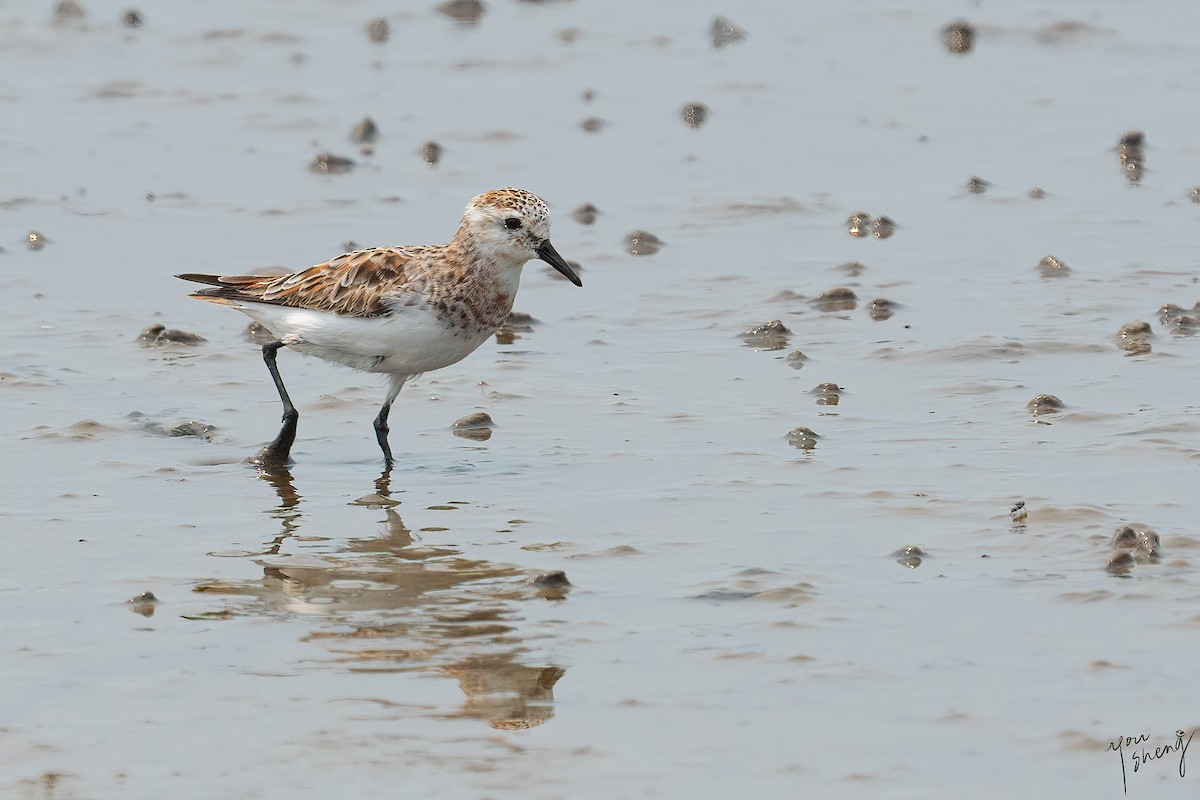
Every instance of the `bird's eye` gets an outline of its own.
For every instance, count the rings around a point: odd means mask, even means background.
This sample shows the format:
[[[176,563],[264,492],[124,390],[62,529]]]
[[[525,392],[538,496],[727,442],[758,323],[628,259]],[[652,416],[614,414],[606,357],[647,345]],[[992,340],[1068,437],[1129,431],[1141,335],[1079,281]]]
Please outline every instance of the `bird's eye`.
[[[522,223],[520,219],[515,217],[508,217],[504,222],[505,227],[511,230],[515,230],[521,228]]]

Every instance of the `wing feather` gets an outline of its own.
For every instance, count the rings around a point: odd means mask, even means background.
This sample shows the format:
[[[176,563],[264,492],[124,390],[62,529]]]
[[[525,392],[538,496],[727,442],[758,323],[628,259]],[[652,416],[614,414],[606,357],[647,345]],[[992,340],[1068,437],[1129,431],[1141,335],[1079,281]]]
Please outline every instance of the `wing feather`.
[[[391,313],[387,299],[420,291],[422,282],[415,268],[427,248],[375,248],[347,253],[299,272],[281,276],[221,276],[197,274],[184,274],[177,277],[215,287],[196,291],[191,296],[215,302],[243,301],[328,311],[353,317],[373,317]]]

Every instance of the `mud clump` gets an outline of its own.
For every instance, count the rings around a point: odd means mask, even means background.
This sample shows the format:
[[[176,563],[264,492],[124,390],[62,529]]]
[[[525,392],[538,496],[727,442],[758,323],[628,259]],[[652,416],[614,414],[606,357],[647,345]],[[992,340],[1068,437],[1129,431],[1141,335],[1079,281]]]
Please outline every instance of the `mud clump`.
[[[820,406],[839,406],[841,394],[843,389],[835,383],[822,383],[810,390],[810,394],[814,395],[816,399],[816,404]]]
[[[968,181],[965,186],[968,193],[979,195],[986,193],[992,184],[980,177],[976,176],[972,176]]]
[[[1160,323],[1165,323],[1169,318],[1186,313],[1189,310],[1175,304],[1168,303],[1162,305],[1159,310],[1159,317]]]
[[[565,573],[560,569],[534,575],[526,580],[526,584],[537,590],[537,596],[546,600],[562,600],[566,599],[568,592],[573,588]]]
[[[1068,276],[1071,272],[1070,268],[1063,262],[1053,256],[1048,255],[1039,261],[1037,268],[1041,277],[1046,278],[1058,278]]]
[[[783,349],[787,346],[791,332],[780,320],[773,320],[746,330],[740,336],[747,346],[761,350],[774,351]]]
[[[1129,131],[1120,138],[1117,149],[1118,158],[1129,182],[1135,184],[1140,183],[1144,175],[1145,161],[1145,134],[1140,131]]]
[[[1109,541],[1113,552],[1104,569],[1111,574],[1127,576],[1137,564],[1157,563],[1161,554],[1161,540],[1159,534],[1151,528],[1139,523],[1133,523],[1119,526]]]
[[[680,113],[681,118],[687,127],[693,130],[697,130],[703,125],[707,118],[709,113],[707,107],[701,103],[691,103],[683,107]]]
[[[368,37],[372,42],[379,43],[383,43],[388,40],[390,33],[390,26],[387,20],[381,16],[370,20],[367,24],[366,28]]]
[[[39,430],[46,431],[38,434],[38,438],[67,438],[78,441],[89,441],[117,434],[121,430],[90,419],[83,419],[67,427],[60,432],[47,431],[46,426],[39,426]]]
[[[1053,395],[1038,395],[1025,404],[1025,409],[1034,416],[1044,416],[1047,414],[1062,414],[1068,405]]]
[[[1157,559],[1161,553],[1161,540],[1159,534],[1152,529],[1139,523],[1119,526],[1109,542],[1113,550],[1129,550],[1134,552],[1134,557],[1143,560],[1150,560]]]
[[[487,427],[493,427],[495,423],[488,413],[484,412],[476,412],[456,420],[452,425],[452,429],[457,430],[462,430],[477,429]]]
[[[597,117],[588,117],[581,122],[580,126],[585,132],[592,133],[598,132],[607,124],[604,120]]]
[[[207,341],[204,337],[197,334],[176,329],[169,329],[161,324],[155,324],[146,328],[138,335],[138,342],[145,348],[156,348],[171,345],[196,346]]]
[[[784,359],[788,366],[797,370],[801,369],[809,359],[801,350],[795,350],[787,355]]]
[[[1161,306],[1159,310],[1159,322],[1177,336],[1191,336],[1200,333],[1200,303],[1195,304],[1191,309],[1185,309],[1177,305],[1168,303]]]
[[[150,591],[145,591],[128,599],[126,603],[130,610],[147,618],[151,617],[155,612],[158,602],[158,598]]]
[[[867,304],[868,315],[875,321],[886,321],[895,315],[898,305],[892,301],[885,298],[877,298]]]
[[[134,411],[126,417],[134,422],[140,422],[138,427],[142,432],[165,438],[180,438],[189,437],[196,438],[209,443],[215,442],[217,430],[216,426],[197,420],[186,420],[170,425],[146,418],[142,413]]]
[[[80,21],[86,18],[86,12],[81,4],[73,0],[61,0],[53,7],[53,19],[56,24],[61,24]]]
[[[1137,562],[1131,551],[1125,550],[1121,550],[1116,552],[1110,557],[1105,566],[1105,571],[1114,575],[1127,575],[1131,573]]]
[[[1161,550],[1161,544],[1159,535],[1154,531],[1150,529],[1144,529],[1137,532],[1137,541],[1135,550],[1148,558],[1155,559],[1159,557]]]
[[[490,428],[484,427],[483,428],[459,429],[452,430],[452,433],[460,438],[478,442],[487,442],[492,436],[494,431]]]
[[[966,54],[973,49],[976,36],[976,29],[967,22],[962,20],[957,20],[946,25],[941,31],[941,39],[948,51],[953,54]]]
[[[798,427],[788,432],[786,436],[789,445],[797,449],[808,451],[814,450],[821,436],[807,427]]]
[[[430,166],[436,165],[441,159],[443,152],[443,147],[435,141],[430,140],[423,144],[420,150],[421,158]]]
[[[895,559],[898,564],[910,569],[916,569],[922,565],[924,558],[928,557],[928,553],[918,546],[913,545],[909,545],[900,548],[892,552],[889,557]]]
[[[846,222],[849,234],[857,238],[864,238],[870,236],[870,216],[865,212],[856,212],[849,216]]]
[[[1110,544],[1113,549],[1133,549],[1137,543],[1137,531],[1129,525],[1118,528],[1111,539]]]
[[[1047,192],[1043,189],[1039,187],[1033,187],[1028,193],[1028,197],[1031,199],[1043,199],[1047,196]]]
[[[592,203],[586,203],[579,206],[571,212],[572,218],[578,223],[584,225],[591,225],[595,223],[600,212]]]
[[[625,239],[625,246],[628,253],[637,256],[652,255],[658,252],[665,243],[655,235],[643,230],[635,230],[627,235]]]
[[[1158,314],[1160,323],[1167,325],[1172,318],[1186,315],[1194,317],[1200,315],[1200,301],[1191,308],[1186,309],[1176,304],[1167,303],[1160,306]]]
[[[457,436],[475,441],[486,441],[491,438],[495,423],[487,412],[478,412],[463,417],[455,421],[451,426],[451,431]]]
[[[188,420],[164,429],[167,436],[173,438],[192,437],[211,442],[215,435],[217,429],[213,425],[196,420]]]
[[[867,270],[866,266],[859,262],[845,262],[834,269],[844,273],[849,277],[857,277]]]
[[[360,144],[369,144],[375,142],[378,137],[378,127],[371,117],[367,116],[357,123],[351,131],[351,140]]]
[[[713,22],[710,28],[711,43],[714,48],[720,48],[743,41],[746,37],[746,32],[730,20],[722,16],[718,16]]]
[[[1050,414],[1055,414],[1060,413],[1065,410],[1066,406],[1064,402],[1056,396],[1048,394],[1039,394],[1032,399],[1026,404],[1026,408],[1032,416],[1037,417]]]
[[[449,0],[437,6],[439,12],[449,17],[461,26],[471,26],[477,24],[485,10],[485,6],[481,0]]]
[[[541,573],[528,579],[530,585],[541,587],[568,587],[572,585],[563,570],[555,570],[549,572]]]
[[[1142,335],[1152,335],[1152,330],[1150,324],[1144,321],[1134,321],[1136,322],[1126,324],[1122,326],[1119,332],[1121,336]]]
[[[1163,324],[1170,332],[1177,336],[1193,336],[1200,332],[1200,319],[1194,316],[1184,315],[1177,315],[1166,319]]]
[[[1141,321],[1127,323],[1120,328],[1117,335],[1117,343],[1119,348],[1131,355],[1143,355],[1152,351],[1151,340],[1154,336],[1149,323]]]
[[[355,163],[352,159],[327,152],[323,152],[316,155],[308,167],[313,173],[327,175],[348,173],[355,167]]]
[[[495,338],[497,343],[503,345],[510,345],[521,338],[520,333],[531,333],[534,329],[534,325],[538,322],[528,313],[512,311],[504,324],[496,331]]]
[[[504,327],[523,332],[532,332],[535,324],[538,324],[538,320],[528,313],[515,311],[511,311],[504,325]]]
[[[858,298],[854,291],[846,287],[839,287],[823,292],[811,301],[812,306],[821,312],[832,312],[852,310],[857,307]]]

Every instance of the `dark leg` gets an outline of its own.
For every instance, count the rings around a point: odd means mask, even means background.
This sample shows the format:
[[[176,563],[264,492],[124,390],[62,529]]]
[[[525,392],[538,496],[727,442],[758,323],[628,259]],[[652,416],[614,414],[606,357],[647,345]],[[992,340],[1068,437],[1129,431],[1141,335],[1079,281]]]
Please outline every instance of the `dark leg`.
[[[392,404],[409,376],[391,375],[389,379],[389,391],[386,399],[373,423],[377,440],[385,458],[385,466],[387,470],[391,469],[394,462],[388,439],[389,428],[387,422]]]
[[[274,381],[283,405],[282,427],[276,438],[250,459],[251,463],[278,465],[291,463],[290,451],[295,439],[299,415],[286,390],[276,364],[276,353],[285,344],[279,340],[262,346],[263,358]]]
[[[393,466],[393,458],[387,436],[390,430],[388,426],[387,421],[391,406],[391,402],[386,402],[382,407],[379,413],[373,423],[376,433],[377,441],[382,451],[385,458],[385,465],[389,469]]]

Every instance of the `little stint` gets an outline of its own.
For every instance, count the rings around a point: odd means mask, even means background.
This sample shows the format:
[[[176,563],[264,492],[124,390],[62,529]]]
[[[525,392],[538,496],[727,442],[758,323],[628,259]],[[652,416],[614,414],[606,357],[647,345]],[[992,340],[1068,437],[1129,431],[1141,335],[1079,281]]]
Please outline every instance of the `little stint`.
[[[262,347],[263,357],[283,403],[283,425],[277,437],[250,460],[270,466],[289,463],[299,415],[287,392],[275,361],[278,349],[285,347],[362,371],[388,375],[387,396],[373,424],[388,469],[394,461],[387,437],[389,410],[406,381],[416,375],[455,364],[476,349],[504,323],[512,309],[523,265],[536,257],[548,263],[579,287],[583,282],[549,242],[549,211],[542,200],[524,189],[506,188],[483,193],[470,201],[453,240],[443,245],[382,247],[351,252],[298,272],[281,276],[228,276],[183,273],[178,278],[209,285],[190,296],[235,308],[265,326],[276,338]]]

